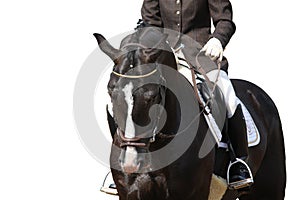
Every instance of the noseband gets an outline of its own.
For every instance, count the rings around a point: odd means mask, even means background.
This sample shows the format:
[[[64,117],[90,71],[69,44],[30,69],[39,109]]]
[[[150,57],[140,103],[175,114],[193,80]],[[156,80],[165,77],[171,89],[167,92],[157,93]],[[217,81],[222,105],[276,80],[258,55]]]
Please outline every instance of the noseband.
[[[121,141],[120,147],[132,146],[137,147],[145,147],[147,146],[146,143],[140,141],[141,139],[140,137],[128,138],[126,138],[123,132],[118,128],[117,131],[118,136],[120,137],[122,142]]]

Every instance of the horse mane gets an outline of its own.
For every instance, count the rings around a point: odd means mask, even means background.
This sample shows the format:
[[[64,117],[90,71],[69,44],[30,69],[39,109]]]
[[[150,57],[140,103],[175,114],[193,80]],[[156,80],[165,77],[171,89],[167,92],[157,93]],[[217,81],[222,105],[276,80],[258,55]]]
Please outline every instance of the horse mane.
[[[136,43],[141,44],[146,47],[151,48],[156,47],[156,46],[165,35],[160,29],[153,27],[148,27],[144,28],[141,28],[137,29],[131,34],[122,39],[120,46],[120,50],[121,49],[129,43]]]

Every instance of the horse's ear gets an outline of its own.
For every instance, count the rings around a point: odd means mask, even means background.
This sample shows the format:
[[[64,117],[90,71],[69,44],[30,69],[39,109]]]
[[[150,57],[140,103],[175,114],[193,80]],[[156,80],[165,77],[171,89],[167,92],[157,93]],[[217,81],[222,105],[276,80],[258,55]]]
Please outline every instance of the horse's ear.
[[[156,45],[155,44],[153,48],[144,49],[143,52],[145,56],[147,61],[150,62],[154,62],[165,48],[166,42],[166,40],[168,36],[167,34],[163,34],[163,36]]]
[[[120,50],[114,48],[105,38],[105,37],[100,34],[96,33],[93,34],[96,39],[101,50],[107,55],[114,61],[117,59],[120,53]]]
[[[153,62],[157,59],[160,54],[162,50],[161,49],[153,48],[146,48],[148,49],[143,49],[143,54],[145,58],[146,62]]]

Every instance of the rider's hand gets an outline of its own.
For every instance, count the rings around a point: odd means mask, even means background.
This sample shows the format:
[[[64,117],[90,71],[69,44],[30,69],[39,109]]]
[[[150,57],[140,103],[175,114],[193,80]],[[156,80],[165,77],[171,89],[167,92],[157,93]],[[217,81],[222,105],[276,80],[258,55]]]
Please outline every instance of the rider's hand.
[[[219,59],[217,60],[222,61],[223,55],[223,48],[221,43],[218,39],[213,37],[213,38],[210,39],[201,50],[201,52],[205,52],[205,55],[210,57],[213,60]]]

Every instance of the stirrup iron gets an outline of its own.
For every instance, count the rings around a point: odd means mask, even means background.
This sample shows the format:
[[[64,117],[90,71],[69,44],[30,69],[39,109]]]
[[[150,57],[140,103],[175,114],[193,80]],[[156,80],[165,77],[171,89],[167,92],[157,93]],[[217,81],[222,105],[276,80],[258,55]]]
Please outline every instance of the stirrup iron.
[[[247,187],[251,186],[254,182],[252,173],[249,167],[246,162],[241,159],[237,158],[236,159],[234,162],[230,162],[229,167],[228,165],[227,176],[227,180],[228,188],[231,189],[236,189],[236,190]],[[238,164],[236,163],[240,163],[245,166],[249,173],[249,175],[250,177],[243,180],[233,182],[229,182],[230,178],[230,170],[233,165]]]
[[[107,179],[109,175],[112,172],[108,172],[107,175],[106,175],[102,185],[100,189],[100,191],[111,195],[117,195],[118,193],[116,187],[114,183],[112,184],[107,185]]]

